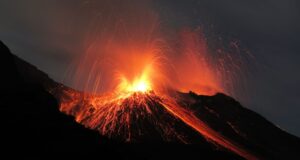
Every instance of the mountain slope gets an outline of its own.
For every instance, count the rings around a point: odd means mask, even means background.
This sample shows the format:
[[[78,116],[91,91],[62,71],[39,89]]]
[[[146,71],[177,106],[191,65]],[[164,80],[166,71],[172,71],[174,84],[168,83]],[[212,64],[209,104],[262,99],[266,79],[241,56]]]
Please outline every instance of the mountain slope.
[[[50,157],[56,158],[62,156],[70,158],[90,158],[97,157],[101,158],[118,159],[176,159],[191,158],[201,154],[202,157],[206,157],[210,159],[217,159],[222,157],[224,159],[240,159],[242,158],[229,152],[221,150],[214,150],[212,146],[207,144],[186,146],[175,143],[166,143],[163,141],[156,141],[156,143],[149,142],[141,144],[128,144],[102,136],[98,132],[87,129],[83,126],[74,121],[74,118],[63,114],[59,110],[59,104],[57,99],[48,92],[49,88],[60,85],[50,79],[43,73],[33,66],[10,53],[9,49],[0,41],[0,70],[5,76],[1,77],[0,82],[0,112],[1,130],[0,134],[1,148],[1,156],[11,158],[22,157],[43,159]]]
[[[86,101],[87,97],[81,93],[51,80],[48,76],[33,66],[13,55],[4,44],[0,43],[1,52],[0,69],[4,76],[1,80],[0,108],[2,113],[1,120],[3,124],[3,132],[1,132],[1,145],[5,146],[3,153],[11,151],[18,153],[26,152],[26,156],[37,156],[49,154],[56,155],[64,153],[69,156],[91,156],[95,155],[108,156],[112,158],[135,159],[162,159],[171,158],[175,159],[190,158],[196,156],[211,159],[242,159],[239,155],[210,140],[190,125],[186,124],[183,118],[178,118],[164,107],[161,99],[155,95],[142,98],[147,103],[137,104],[135,100],[130,99],[123,101],[126,111],[131,119],[129,127],[120,122],[126,121],[126,114],[121,114],[116,117],[114,126],[119,129],[101,133],[87,129],[73,120],[73,118],[59,112],[59,108],[66,113],[75,116],[77,121],[89,128],[101,128],[101,119],[87,118],[80,119],[76,114],[84,112],[97,112],[86,107],[90,101]],[[185,110],[191,111],[196,118],[213,130],[216,134],[262,159],[299,159],[300,142],[298,138],[283,131],[259,115],[243,107],[235,100],[221,93],[213,96],[203,96],[192,93],[181,93],[175,92],[171,96],[176,98],[177,103]],[[64,110],[61,105],[70,102],[78,109]],[[138,107],[134,111],[129,109],[133,103]],[[127,141],[136,143],[127,145]],[[193,145],[184,145],[180,143],[189,143]],[[147,106],[152,114],[148,114]]]

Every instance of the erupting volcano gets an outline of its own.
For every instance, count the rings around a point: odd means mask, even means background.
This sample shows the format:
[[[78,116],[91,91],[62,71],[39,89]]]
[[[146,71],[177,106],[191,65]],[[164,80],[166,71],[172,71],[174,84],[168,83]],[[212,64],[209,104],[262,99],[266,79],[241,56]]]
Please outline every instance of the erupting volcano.
[[[157,89],[158,93],[154,89],[155,83],[150,79],[153,69],[148,64],[146,68],[141,75],[134,78],[130,81],[127,77],[119,76],[119,84],[112,93],[100,94],[102,95],[80,93],[73,90],[61,87],[51,91],[54,95],[58,95],[61,103],[60,110],[75,117],[76,121],[92,129],[98,130],[100,134],[123,141],[133,142],[137,142],[141,143],[159,139],[165,141],[187,143],[197,143],[197,136],[200,140],[202,135],[208,141],[232,151],[243,157],[250,159],[256,159],[256,157],[234,142],[228,139],[213,129],[198,117],[189,106],[197,103],[197,99],[189,97],[180,92],[169,89],[170,90]],[[190,137],[191,132],[193,136]]]
[[[45,153],[44,149],[39,146],[45,146],[52,152],[59,153],[66,150],[74,152],[98,153],[101,149],[101,143],[107,143],[107,140],[95,137],[102,136],[121,143],[157,144],[155,148],[161,146],[167,156],[173,155],[175,159],[174,149],[185,156],[189,155],[190,151],[179,146],[171,147],[162,144],[171,143],[196,144],[191,156],[198,155],[201,150],[204,155],[216,158],[233,159],[238,159],[242,157],[248,159],[297,157],[298,153],[299,139],[286,133],[255,113],[243,107],[233,99],[223,94],[218,94],[211,96],[198,95],[192,92],[186,93],[169,88],[159,89],[156,81],[152,81],[153,68],[146,64],[143,72],[137,72],[133,78],[128,78],[123,74],[118,73],[116,78],[119,83],[112,92],[99,94],[77,91],[66,86],[55,82],[33,66],[18,58],[12,56],[5,46],[1,46],[11,69],[7,78],[2,79],[9,89],[14,88],[4,93],[8,93],[8,101],[1,101],[7,105],[7,114],[3,117],[4,127],[10,131],[7,135],[12,135],[11,131],[15,131],[19,138],[14,141],[9,140],[9,144],[23,142],[24,144],[33,143],[35,147],[31,147]],[[95,135],[83,128],[68,117],[56,112],[56,101],[50,94],[46,94],[46,91],[50,92],[59,102],[58,108],[64,113],[74,116],[77,122],[99,133]],[[19,124],[25,120],[23,135],[19,135],[19,127],[15,128],[15,124]],[[40,127],[39,131],[28,129],[28,127]],[[8,116],[20,113],[20,117],[12,118]],[[141,147],[145,149],[143,153],[149,150],[139,145],[135,150]],[[34,113],[27,117],[27,113]],[[33,98],[27,97],[31,94]],[[36,141],[31,140],[38,137]],[[154,153],[159,152],[152,149]],[[141,153],[143,157],[148,156]]]
[[[158,15],[143,1],[137,0],[127,4],[122,1],[117,1],[125,5],[116,5],[111,0],[99,2],[103,7],[99,10],[91,6],[87,8],[89,16],[96,14],[95,19],[84,25],[85,31],[81,37],[80,45],[72,47],[72,59],[61,83],[55,82],[41,71],[10,53],[9,49],[1,43],[1,52],[5,53],[4,59],[9,64],[0,68],[11,68],[11,71],[3,71],[7,76],[2,84],[8,84],[4,91],[9,99],[3,102],[23,107],[5,107],[13,115],[18,112],[12,109],[23,111],[22,116],[3,118],[12,122],[7,128],[18,126],[28,112],[26,106],[33,105],[33,114],[25,118],[29,119],[23,130],[28,130],[26,125],[38,123],[47,137],[42,139],[47,141],[54,150],[69,148],[59,144],[64,144],[80,152],[86,147],[90,150],[93,146],[97,146],[101,143],[88,139],[93,130],[97,136],[105,137],[108,142],[115,141],[124,144],[157,144],[161,143],[182,144],[197,144],[213,154],[228,155],[228,159],[243,158],[247,159],[284,158],[288,152],[292,158],[299,154],[297,149],[290,149],[300,146],[299,139],[286,133],[259,115],[245,108],[241,104],[231,97],[239,98],[236,93],[246,78],[242,75],[247,68],[247,63],[254,58],[251,54],[240,49],[237,42],[231,42],[228,47],[222,47],[209,41],[203,27],[183,27],[175,29],[170,29],[160,21]],[[44,111],[40,104],[53,104]],[[79,144],[88,140],[92,146]],[[75,135],[72,140],[64,141],[70,135]],[[20,104],[14,101],[20,98]],[[62,139],[57,142],[55,136]],[[46,120],[39,124],[39,119]],[[28,132],[29,137],[35,135]],[[36,148],[40,149],[39,141]],[[44,114],[50,116],[44,119]],[[52,120],[56,121],[53,126]],[[39,118],[35,120],[34,115]]]
[[[173,59],[167,57],[164,50],[155,41],[141,45],[146,47],[138,47],[135,43],[117,47],[123,49],[112,52],[110,56],[112,63],[106,64],[100,63],[93,52],[89,50],[83,59],[80,64],[76,73],[77,76],[85,70],[87,62],[92,63],[86,83],[87,90],[92,90],[92,92],[80,92],[61,86],[55,88],[51,88],[50,92],[60,100],[60,110],[65,113],[74,116],[77,122],[82,124],[88,128],[96,130],[102,135],[122,141],[143,143],[144,142],[164,141],[186,143],[199,143],[203,138],[215,145],[222,147],[235,153],[242,157],[249,159],[256,159],[257,157],[239,144],[227,138],[205,123],[191,106],[201,102],[196,98],[183,92],[187,90],[194,90],[201,94],[208,95],[212,95],[224,91],[216,79],[221,70],[212,68],[207,52],[205,41],[199,36],[198,32],[185,31],[181,34],[183,46],[175,52],[184,52],[184,54]],[[104,86],[106,92],[97,92],[101,86],[101,82],[103,74],[96,69],[101,70],[101,66],[106,69],[104,75],[112,78],[109,83],[110,87]],[[128,52],[129,48],[134,48],[132,52]],[[208,109],[213,114],[217,114],[212,110]],[[195,88],[186,88],[194,85]],[[177,68],[173,62],[176,62]],[[108,49],[112,51],[116,46],[112,49]],[[88,88],[92,85],[92,89]]]
[[[66,77],[73,80],[70,84],[81,92],[59,85],[48,90],[60,100],[60,111],[73,116],[78,123],[82,124],[88,128],[96,130],[102,135],[125,142],[135,142],[139,143],[160,141],[185,143],[190,144],[203,142],[203,138],[206,142],[233,152],[242,157],[249,159],[257,159],[256,155],[240,144],[226,137],[207,124],[197,112],[197,108],[191,108],[202,101],[185,92],[191,91],[203,95],[214,95],[219,92],[231,93],[233,76],[241,67],[232,61],[234,56],[219,52],[215,54],[210,53],[205,36],[200,28],[194,29],[184,29],[173,35],[173,39],[168,35],[162,34],[157,15],[148,10],[126,10],[126,17],[120,13],[115,16],[116,18],[108,19],[100,16],[103,30],[98,30],[87,37],[84,53],[71,65]],[[211,115],[217,116],[214,110],[207,108]],[[235,128],[234,123],[227,121],[231,128]],[[106,30],[107,26],[111,29]]]

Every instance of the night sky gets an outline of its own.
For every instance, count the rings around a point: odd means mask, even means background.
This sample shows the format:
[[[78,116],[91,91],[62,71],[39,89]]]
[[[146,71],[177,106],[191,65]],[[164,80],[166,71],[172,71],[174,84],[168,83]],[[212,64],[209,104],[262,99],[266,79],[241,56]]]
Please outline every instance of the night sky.
[[[225,39],[238,40],[241,45],[252,53],[255,57],[255,61],[252,66],[247,77],[247,98],[237,96],[236,98],[246,107],[259,113],[274,123],[281,128],[300,137],[300,84],[300,76],[299,72],[300,64],[300,49],[299,45],[300,27],[300,2],[296,0],[251,0],[245,1],[233,0],[154,0],[149,7],[159,15],[162,24],[174,29],[188,26],[194,28],[198,26],[204,27],[207,31]],[[52,78],[58,81],[62,81],[65,72],[68,65],[73,57],[79,55],[80,49],[81,39],[85,33],[86,26],[91,19],[92,11],[106,7],[99,2],[91,9],[82,6],[89,5],[91,2],[87,0],[29,0],[25,1],[21,0],[1,0],[0,5],[0,38],[16,55],[37,66],[42,70],[49,74]]]

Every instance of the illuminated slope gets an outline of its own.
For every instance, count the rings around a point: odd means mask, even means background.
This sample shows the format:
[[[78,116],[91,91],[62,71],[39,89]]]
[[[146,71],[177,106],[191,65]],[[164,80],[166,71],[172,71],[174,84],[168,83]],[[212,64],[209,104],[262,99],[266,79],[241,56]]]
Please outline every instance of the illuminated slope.
[[[123,141],[137,142],[139,143],[152,142],[158,142],[167,141],[165,142],[198,143],[204,139],[196,132],[179,119],[175,117],[171,114],[163,107],[161,98],[157,96],[152,92],[144,93],[137,93],[133,94],[129,97],[114,99],[110,101],[106,101],[112,96],[96,97],[84,95],[64,87],[60,85],[59,94],[55,94],[56,90],[51,91],[60,98],[61,102],[60,110],[68,114],[70,114],[76,117],[76,121],[86,126],[86,127],[98,130],[100,134]]]
[[[76,121],[84,125],[89,128],[98,130],[101,135],[105,135],[113,139],[130,142],[139,143],[151,143],[170,142],[207,145],[208,148],[212,146],[216,150],[227,150],[247,159],[260,159],[282,157],[286,157],[286,153],[294,153],[290,157],[294,157],[297,152],[293,152],[297,148],[281,147],[284,146],[300,146],[299,139],[293,137],[282,131],[259,115],[243,107],[235,100],[223,94],[217,94],[213,96],[200,96],[191,92],[187,93],[171,92],[167,95],[161,95],[152,91],[132,94],[128,97],[111,101],[105,105],[97,102],[110,97],[111,95],[97,97],[81,93],[61,85],[50,91],[61,101],[61,111],[76,117]]]
[[[123,95],[108,95],[96,96],[80,94],[74,91],[65,89],[61,85],[61,88],[51,92],[55,95],[58,91],[63,93],[57,96],[61,98],[61,105],[60,110],[68,114],[75,116],[76,121],[92,129],[98,130],[101,135],[105,135],[111,138],[120,139],[121,141],[144,142],[158,140],[174,142],[189,143],[195,144],[203,141],[204,138],[211,143],[234,152],[239,155],[248,159],[255,159],[257,158],[237,143],[230,140],[214,130],[193,113],[193,111],[181,105],[182,100],[163,95],[156,94],[152,91],[134,92]]]
[[[49,78],[46,74],[40,71],[35,67],[14,56],[14,61],[9,66],[5,65],[2,68],[9,73],[17,75],[20,78],[15,78],[9,74],[2,79],[6,87],[11,88],[8,92],[2,92],[5,97],[9,97],[9,101],[1,101],[2,104],[7,103],[7,109],[14,112],[4,112],[2,116],[5,133],[9,133],[10,137],[2,137],[7,140],[9,145],[20,146],[20,140],[28,135],[31,137],[27,142],[42,144],[34,148],[44,153],[44,148],[39,147],[42,145],[55,143],[56,144],[49,153],[52,151],[58,151],[90,154],[93,151],[98,154],[107,151],[108,147],[104,145],[100,149],[98,145],[109,142],[101,138],[99,141],[92,140],[91,135],[96,139],[92,131],[82,129],[78,130],[74,129],[75,124],[70,117],[54,112],[57,106],[54,98],[52,103],[41,103],[45,95],[41,95],[35,88],[47,90],[54,95],[59,102],[68,106],[75,106],[67,113],[74,114],[79,111],[83,104],[88,104],[89,100],[91,96],[85,95],[55,82]],[[202,121],[207,126],[229,141],[238,146],[265,159],[299,159],[300,139],[285,132],[274,125],[261,116],[241,106],[237,101],[223,94],[219,94],[212,96],[201,96],[191,93],[176,93],[167,95],[177,100],[176,103],[184,109],[189,111],[189,115]],[[156,103],[152,103],[151,108],[158,116],[156,117],[152,115],[146,118],[141,118],[139,126],[134,126],[134,121],[132,121],[132,129],[141,127],[145,130],[143,134],[132,134],[129,142],[136,142],[143,143],[152,142],[158,144],[147,147],[138,146],[130,149],[127,145],[116,151],[124,150],[123,154],[128,151],[135,155],[142,150],[143,156],[149,158],[153,157],[160,158],[177,158],[180,154],[182,159],[189,157],[193,158],[196,155],[216,155],[217,159],[237,159],[230,156],[226,158],[221,151],[227,149],[208,139],[206,141],[201,134],[178,118]],[[184,142],[176,136],[167,139],[162,138],[173,134],[164,134],[158,129],[152,126],[158,123],[167,124],[174,129],[169,132],[184,136]],[[175,149],[174,145],[161,145],[167,142],[179,142],[194,143],[193,147],[184,145],[178,146]],[[116,136],[112,136],[109,141],[117,140],[126,141],[125,136],[116,133]],[[24,149],[33,152],[32,147],[26,145],[26,148],[14,147],[12,151],[24,151]],[[26,87],[29,93],[19,94],[11,94],[25,89],[25,84],[36,87]],[[4,62],[11,62],[3,55],[12,53],[4,49],[5,54],[1,54],[1,60]],[[59,119],[64,118],[69,120],[67,124]],[[30,114],[30,117],[24,117],[23,113]],[[35,118],[37,116],[43,119],[43,122]],[[140,113],[145,112],[145,109],[139,109]],[[30,118],[31,123],[24,123]],[[155,122],[146,119],[157,119]],[[19,138],[12,141],[15,135]],[[6,82],[4,78],[12,78]],[[159,99],[166,99],[165,98],[160,95]],[[50,113],[46,108],[52,108]],[[11,129],[5,131],[6,126]],[[163,152],[165,157],[160,157]],[[25,130],[20,131],[20,127]],[[145,98],[146,102],[150,99]],[[154,150],[151,146],[158,149]],[[30,96],[35,93],[33,97]]]

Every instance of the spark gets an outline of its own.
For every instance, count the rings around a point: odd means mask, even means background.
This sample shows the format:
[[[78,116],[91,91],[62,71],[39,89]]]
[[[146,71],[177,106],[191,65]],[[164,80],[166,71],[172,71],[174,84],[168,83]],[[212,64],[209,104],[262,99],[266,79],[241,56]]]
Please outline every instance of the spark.
[[[100,23],[101,27],[96,25],[90,28],[90,33],[85,40],[87,45],[82,57],[78,58],[71,66],[68,78],[72,80],[74,88],[83,91],[83,94],[64,88],[58,88],[57,93],[60,103],[60,110],[65,113],[74,116],[77,122],[91,129],[95,129],[101,134],[112,138],[120,136],[124,141],[133,141],[135,137],[139,137],[146,133],[135,121],[149,120],[155,124],[155,129],[159,131],[164,139],[168,140],[173,136],[185,143],[184,135],[175,131],[171,122],[164,121],[162,114],[172,114],[172,121],[179,120],[206,138],[248,159],[255,158],[244,149],[227,139],[211,128],[189,110],[184,109],[185,107],[176,103],[176,99],[168,95],[169,90],[184,92],[192,91],[202,95],[213,95],[219,92],[228,93],[232,87],[237,76],[236,70],[240,71],[239,66],[232,55],[221,52],[216,55],[210,53],[206,39],[200,30],[185,30],[169,37],[161,32],[158,17],[147,9],[147,5],[138,1],[144,7],[131,6],[136,3],[126,3],[117,6],[108,0],[108,3],[115,7],[106,7],[105,13],[112,14],[111,18],[102,15],[98,15],[96,24]],[[126,7],[132,8],[126,11]]]

